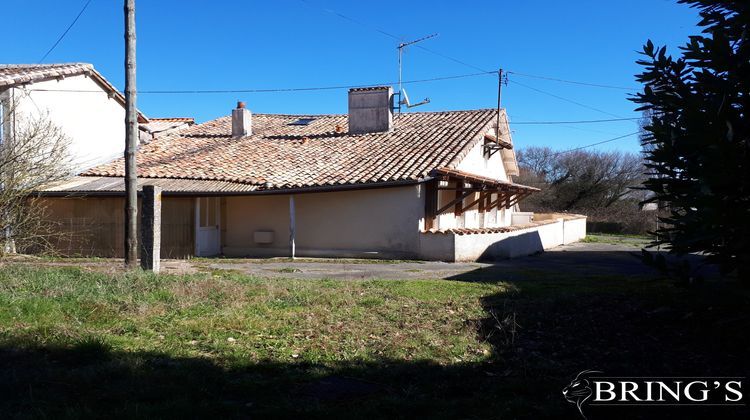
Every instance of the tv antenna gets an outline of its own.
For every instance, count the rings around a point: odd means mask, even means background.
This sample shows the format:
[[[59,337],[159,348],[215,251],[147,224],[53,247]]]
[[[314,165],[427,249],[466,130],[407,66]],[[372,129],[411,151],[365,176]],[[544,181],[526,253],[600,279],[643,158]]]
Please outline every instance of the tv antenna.
[[[398,86],[398,97],[397,109],[400,114],[403,105],[406,105],[407,108],[411,108],[429,103],[431,99],[426,98],[420,102],[413,104],[410,103],[408,95],[404,88],[402,86],[402,72],[403,54],[405,47],[421,42],[434,37],[438,36],[438,32],[412,41],[400,43],[397,48],[398,52],[399,81]]]

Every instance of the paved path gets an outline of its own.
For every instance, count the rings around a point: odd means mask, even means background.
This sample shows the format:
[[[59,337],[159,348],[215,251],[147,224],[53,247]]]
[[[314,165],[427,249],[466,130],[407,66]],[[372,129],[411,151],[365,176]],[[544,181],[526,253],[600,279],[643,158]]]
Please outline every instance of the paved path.
[[[511,278],[530,271],[541,271],[560,274],[583,275],[589,274],[608,275],[651,276],[655,273],[639,260],[640,249],[629,244],[577,243],[569,245],[557,247],[540,254],[526,257],[489,263],[399,262],[328,262],[323,259],[317,261],[308,259],[301,261],[256,260],[245,262],[238,260],[230,262],[209,262],[208,267],[215,269],[229,269],[260,277],[316,279],[328,278],[336,279],[436,279],[434,278],[478,280],[489,275],[494,277],[501,273]]]

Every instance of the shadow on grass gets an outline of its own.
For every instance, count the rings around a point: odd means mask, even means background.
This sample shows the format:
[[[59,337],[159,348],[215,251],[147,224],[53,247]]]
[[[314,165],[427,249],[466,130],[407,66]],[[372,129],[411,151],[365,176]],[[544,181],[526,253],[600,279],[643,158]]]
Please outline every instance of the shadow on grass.
[[[557,397],[559,387],[554,382],[547,384],[528,378],[502,378],[495,364],[454,365],[447,367],[423,361],[413,362],[386,360],[375,363],[340,363],[333,366],[298,363],[235,364],[229,370],[206,359],[172,357],[158,353],[113,351],[104,345],[91,342],[70,346],[48,346],[40,347],[6,344],[0,350],[0,407],[3,417],[40,417],[51,418],[80,417],[153,418],[250,417],[257,418],[302,416],[306,418],[398,418],[429,414],[438,418],[538,417],[550,412],[564,414],[569,411],[566,403]],[[538,407],[539,402],[551,397],[544,407]]]
[[[621,262],[639,264],[629,255],[558,255],[549,260],[535,257],[498,264],[454,277],[458,281],[496,281],[510,277],[509,292],[484,296],[481,302],[487,316],[466,323],[477,330],[477,339],[491,343],[495,353],[485,362],[442,365],[431,362],[386,359],[368,362],[346,361],[323,364],[269,361],[258,363],[234,359],[182,357],[156,352],[114,350],[105,343],[92,339],[71,343],[37,345],[33,337],[12,334],[0,343],[0,414],[12,418],[185,418],[220,417],[243,418],[290,417],[317,418],[409,418],[420,416],[435,418],[578,418],[576,407],[562,399],[561,390],[580,370],[597,369],[608,375],[666,376],[748,376],[748,294],[729,284],[708,283],[691,289],[680,289],[651,275],[622,275]],[[747,407],[659,407],[589,407],[588,418],[653,418],[687,416],[691,418],[747,418]],[[590,260],[589,269],[577,265]]]

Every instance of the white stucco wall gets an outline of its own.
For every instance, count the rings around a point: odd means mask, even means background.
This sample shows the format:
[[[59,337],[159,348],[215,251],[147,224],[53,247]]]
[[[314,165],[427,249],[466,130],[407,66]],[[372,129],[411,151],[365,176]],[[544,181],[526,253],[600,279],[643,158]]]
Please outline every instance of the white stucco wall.
[[[295,194],[296,218],[296,255],[303,256],[413,258],[417,255],[419,248],[419,222],[423,214],[424,204],[420,195],[424,188],[420,185],[336,192]],[[289,195],[226,197],[226,231],[224,241],[224,254],[232,256],[289,256]],[[253,239],[254,231],[274,231],[274,241],[269,244],[256,244]]]
[[[568,244],[576,242],[581,240],[586,237],[586,217],[580,218],[565,220],[564,226],[563,237],[563,244]]]
[[[584,238],[586,234],[586,217],[579,218],[559,218],[554,222],[504,233],[490,233],[459,235],[451,233],[420,233],[420,258],[429,260],[452,261],[475,261],[481,259],[504,259],[534,254],[553,247],[574,242]]]
[[[473,147],[462,161],[457,165],[456,169],[496,179],[507,181],[508,177],[503,165],[501,153],[499,151],[494,153],[489,159],[485,159],[484,146],[484,141],[481,141]]]
[[[20,122],[27,118],[38,118],[46,115],[71,139],[70,150],[75,172],[80,172],[95,165],[109,161],[122,155],[124,149],[125,109],[115,98],[110,98],[105,90],[88,76],[78,75],[59,80],[51,80],[34,83],[22,88],[14,88],[9,91],[15,102],[16,120]]]

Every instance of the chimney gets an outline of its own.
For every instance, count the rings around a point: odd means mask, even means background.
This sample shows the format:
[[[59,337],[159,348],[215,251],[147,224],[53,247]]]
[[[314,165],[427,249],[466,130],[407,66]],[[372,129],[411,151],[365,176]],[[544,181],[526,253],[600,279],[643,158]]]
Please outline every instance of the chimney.
[[[348,117],[349,133],[354,133],[384,132],[389,131],[393,128],[393,92],[391,87],[381,86],[380,87],[362,88],[358,88],[350,89],[348,95]]]
[[[252,135],[252,115],[250,111],[245,108],[245,103],[241,101],[237,103],[237,108],[232,110],[232,137],[237,138]]]

